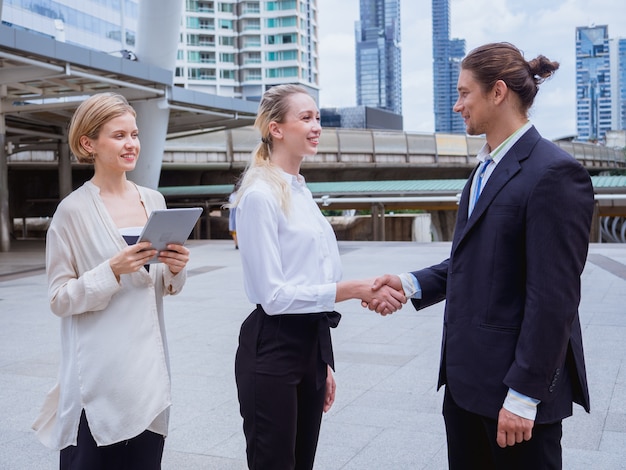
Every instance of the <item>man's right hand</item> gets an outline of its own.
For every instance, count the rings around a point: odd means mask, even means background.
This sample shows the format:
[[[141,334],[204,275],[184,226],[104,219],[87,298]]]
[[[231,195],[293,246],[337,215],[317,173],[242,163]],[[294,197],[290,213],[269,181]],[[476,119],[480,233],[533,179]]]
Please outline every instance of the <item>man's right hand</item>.
[[[386,274],[375,279],[372,285],[372,291],[376,292],[384,286],[387,286],[394,290],[404,293],[401,280],[399,276],[390,274]],[[383,315],[396,311],[384,302],[380,302],[378,298],[374,298],[371,302],[362,301],[362,306]]]

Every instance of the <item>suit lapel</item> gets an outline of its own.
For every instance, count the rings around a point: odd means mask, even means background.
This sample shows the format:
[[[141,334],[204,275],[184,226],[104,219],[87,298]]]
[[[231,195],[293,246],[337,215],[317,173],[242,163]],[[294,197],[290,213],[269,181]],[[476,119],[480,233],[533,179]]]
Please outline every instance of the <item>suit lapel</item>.
[[[467,216],[471,183],[476,167],[472,173],[463,191],[459,206],[459,211],[464,211],[459,214],[457,226],[459,237],[455,236],[454,245],[453,249],[460,244],[468,232],[481,220],[482,216],[490,206],[497,195],[506,185],[521,169],[521,162],[530,156],[532,150],[537,142],[541,137],[533,126],[523,135],[503,157],[494,170],[487,182],[474,209],[469,218]]]

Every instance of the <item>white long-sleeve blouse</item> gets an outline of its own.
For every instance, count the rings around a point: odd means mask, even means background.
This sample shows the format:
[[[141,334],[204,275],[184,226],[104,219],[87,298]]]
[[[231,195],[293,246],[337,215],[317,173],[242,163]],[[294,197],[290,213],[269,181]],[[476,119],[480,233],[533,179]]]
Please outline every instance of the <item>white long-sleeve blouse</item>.
[[[333,311],[335,307],[336,284],[342,277],[342,267],[336,238],[332,227],[320,211],[301,175],[295,176],[282,172],[291,192],[291,205],[287,215],[282,209],[276,195],[268,183],[260,178],[246,189],[237,206],[236,221],[239,248],[243,265],[244,287],[250,302],[260,304],[268,315],[283,314],[301,314]]]
[[[108,445],[135,437],[146,429],[162,435],[167,435],[171,399],[169,361],[163,314],[163,295],[179,293],[186,279],[186,269],[174,276],[164,264],[152,264],[148,273],[144,268],[134,273],[121,275],[119,283],[109,265],[109,259],[127,245],[106,209],[99,195],[99,188],[89,181],[61,201],[53,217],[46,237],[46,264],[50,308],[61,320],[61,352],[58,382],[48,395],[40,413],[33,426],[40,440],[49,448],[60,449],[76,444],[80,415],[84,408],[93,437],[98,445]],[[163,196],[152,189],[137,187],[148,216],[153,210],[167,208]]]

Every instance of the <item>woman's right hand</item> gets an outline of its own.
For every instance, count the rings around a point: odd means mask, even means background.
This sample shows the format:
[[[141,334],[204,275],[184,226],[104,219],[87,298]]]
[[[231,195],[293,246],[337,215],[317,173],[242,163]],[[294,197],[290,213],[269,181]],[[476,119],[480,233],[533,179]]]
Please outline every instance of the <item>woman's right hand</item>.
[[[144,266],[148,260],[155,256],[158,250],[152,248],[152,244],[146,241],[131,245],[125,248],[112,257],[109,261],[110,266],[118,281],[119,281],[121,275],[136,272]]]
[[[362,306],[378,313],[384,316],[393,313],[399,309],[398,302],[402,304],[406,303],[407,299],[405,295],[400,277],[396,275],[386,274],[375,279],[371,287],[372,293],[371,298],[366,298],[362,299]]]

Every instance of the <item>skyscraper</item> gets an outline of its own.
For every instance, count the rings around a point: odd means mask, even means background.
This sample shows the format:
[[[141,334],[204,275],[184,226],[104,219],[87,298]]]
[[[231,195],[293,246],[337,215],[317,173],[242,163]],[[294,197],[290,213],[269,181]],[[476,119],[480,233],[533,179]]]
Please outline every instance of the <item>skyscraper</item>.
[[[433,82],[435,125],[435,132],[465,133],[465,126],[463,120],[459,114],[453,111],[453,106],[457,99],[457,92],[456,88],[460,69],[460,63],[465,54],[465,39],[450,39],[450,15],[449,0],[432,0],[432,7]]]
[[[576,115],[578,140],[586,141],[602,140],[606,132],[613,129],[612,112],[611,65],[609,47],[608,25],[581,27],[576,27],[576,104],[577,110]]]
[[[626,130],[626,38],[615,38],[609,40],[611,67],[611,78],[613,102],[612,114],[613,130]]]
[[[357,105],[383,109],[402,115],[401,56],[400,0],[360,0],[360,19],[355,26],[356,48],[356,73]]]

